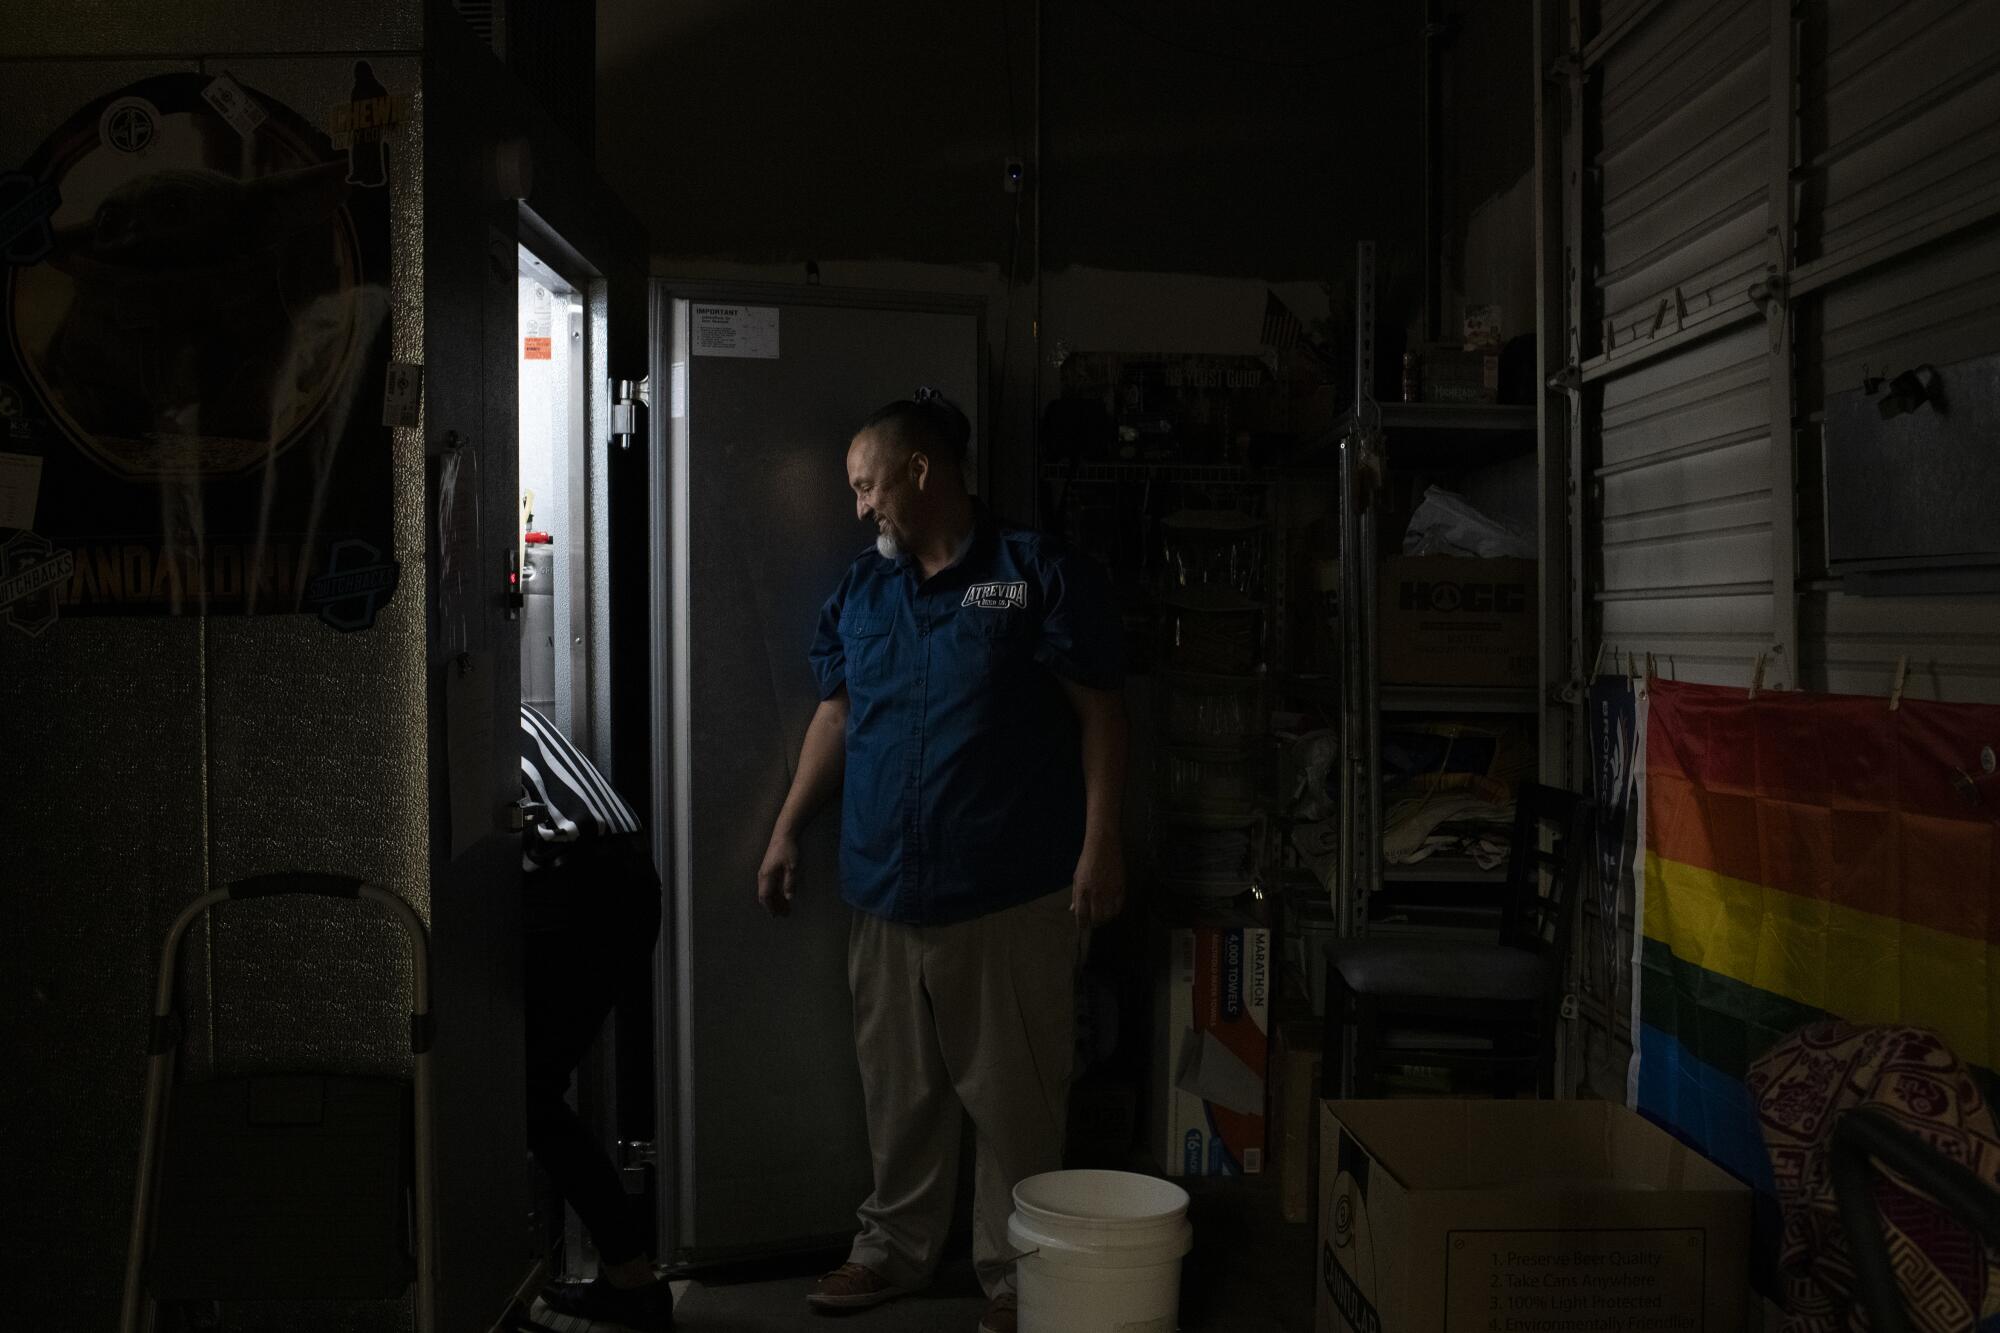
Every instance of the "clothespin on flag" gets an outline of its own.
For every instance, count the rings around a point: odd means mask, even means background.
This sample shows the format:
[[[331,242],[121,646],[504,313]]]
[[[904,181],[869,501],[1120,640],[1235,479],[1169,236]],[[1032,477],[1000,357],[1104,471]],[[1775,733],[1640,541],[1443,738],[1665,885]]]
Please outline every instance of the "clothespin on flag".
[[[1645,657],[1646,668],[1645,675],[1649,682],[1656,679],[1657,674],[1655,656],[1650,650]]]
[[[1751,679],[1748,692],[1748,698],[1754,700],[1762,687],[1766,668],[1767,654],[1760,652],[1753,661]]]
[[[1899,710],[1906,680],[1908,664],[1908,655],[1899,655],[1894,672],[1888,707],[1891,712]]]
[[[1592,684],[1598,679],[1605,655],[1607,645],[1601,640],[1590,671],[1587,683]]]
[[[1636,658],[1629,650],[1626,655],[1627,657],[1627,669],[1626,674],[1632,678],[1637,678],[1639,674]]]

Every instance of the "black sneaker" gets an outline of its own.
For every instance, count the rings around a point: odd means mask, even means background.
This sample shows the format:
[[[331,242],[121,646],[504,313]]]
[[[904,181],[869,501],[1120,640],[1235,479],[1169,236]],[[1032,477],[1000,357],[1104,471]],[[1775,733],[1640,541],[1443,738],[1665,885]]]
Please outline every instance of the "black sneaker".
[[[670,1286],[665,1280],[657,1280],[640,1288],[620,1288],[601,1277],[586,1283],[552,1284],[543,1291],[541,1300],[549,1309],[559,1314],[587,1320],[594,1324],[641,1333],[657,1333],[674,1328],[673,1304]]]

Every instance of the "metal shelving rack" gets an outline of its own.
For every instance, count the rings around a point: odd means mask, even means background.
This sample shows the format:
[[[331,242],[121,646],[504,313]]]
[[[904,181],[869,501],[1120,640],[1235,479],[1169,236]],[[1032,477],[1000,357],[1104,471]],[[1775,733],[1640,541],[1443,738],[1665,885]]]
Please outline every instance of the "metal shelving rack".
[[[1371,395],[1375,368],[1375,246],[1366,240],[1358,245],[1355,313],[1356,399],[1339,451],[1339,544],[1341,552],[1342,686],[1339,880],[1333,904],[1337,929],[1345,937],[1365,932],[1367,896],[1381,880],[1380,727],[1377,713],[1375,576],[1376,516],[1371,494],[1362,494],[1362,481],[1372,474],[1378,485],[1383,471],[1381,414]]]
[[[1534,688],[1384,685],[1377,676],[1377,492],[1387,479],[1390,433],[1457,438],[1531,434],[1537,425],[1534,407],[1487,404],[1376,403],[1370,391],[1375,382],[1375,254],[1373,242],[1361,242],[1357,254],[1355,402],[1340,449],[1343,657],[1341,826],[1343,835],[1335,917],[1345,935],[1366,933],[1369,895],[1382,885],[1478,885],[1502,882],[1505,869],[1483,870],[1464,858],[1443,858],[1411,865],[1385,866],[1382,856],[1381,722],[1383,714],[1536,716],[1540,704]]]

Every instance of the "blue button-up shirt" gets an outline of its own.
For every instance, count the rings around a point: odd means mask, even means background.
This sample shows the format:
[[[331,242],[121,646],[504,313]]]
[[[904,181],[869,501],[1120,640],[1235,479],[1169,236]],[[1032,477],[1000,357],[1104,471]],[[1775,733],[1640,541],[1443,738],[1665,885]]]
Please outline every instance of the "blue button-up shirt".
[[[861,911],[906,924],[947,924],[1016,906],[1070,884],[1086,828],[1080,723],[1060,681],[1108,691],[1122,686],[1122,642],[1118,617],[1102,573],[1089,559],[1061,552],[1038,533],[1002,528],[982,514],[959,560],[926,581],[914,561],[866,552],[852,564],[822,612],[810,659],[823,699],[846,687],[849,697],[840,857],[842,897]]]

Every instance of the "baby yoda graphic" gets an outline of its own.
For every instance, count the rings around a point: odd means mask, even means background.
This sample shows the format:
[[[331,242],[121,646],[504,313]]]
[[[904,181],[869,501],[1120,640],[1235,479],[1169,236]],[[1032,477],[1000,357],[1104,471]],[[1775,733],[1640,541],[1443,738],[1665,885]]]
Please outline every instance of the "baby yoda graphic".
[[[369,305],[360,288],[353,242],[342,210],[348,191],[345,162],[335,161],[240,180],[204,166],[165,166],[110,188],[88,219],[58,227],[48,264],[71,280],[69,302],[49,341],[42,365],[44,388],[89,452],[115,471],[131,478],[233,473],[254,467],[288,442],[346,388],[355,351],[373,332],[361,327]]]

